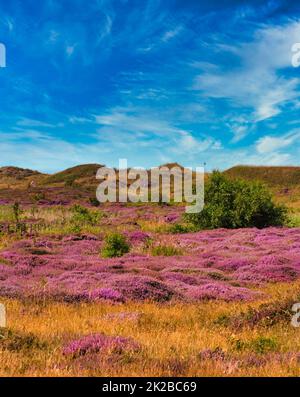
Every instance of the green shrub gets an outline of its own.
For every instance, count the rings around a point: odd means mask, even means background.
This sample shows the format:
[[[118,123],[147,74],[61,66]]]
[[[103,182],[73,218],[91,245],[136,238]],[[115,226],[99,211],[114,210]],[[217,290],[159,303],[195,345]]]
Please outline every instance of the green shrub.
[[[211,176],[205,187],[205,205],[202,212],[194,214],[185,214],[186,219],[195,226],[201,229],[228,228],[234,228],[255,227],[262,228],[270,226],[281,226],[286,222],[287,210],[284,206],[275,204],[270,193],[265,186],[257,182],[250,182],[242,180],[231,180],[218,171],[214,171]]]
[[[70,226],[68,230],[70,232],[68,233],[81,234],[82,232],[82,228],[81,226],[77,224],[74,224]]]
[[[244,351],[251,351],[258,354],[267,354],[265,353],[276,351],[278,348],[278,344],[276,340],[271,338],[262,337],[258,337],[254,339],[249,341],[245,341],[240,339],[234,339],[234,337],[231,341],[231,344],[234,350],[241,352]]]
[[[157,246],[152,247],[151,252],[152,255],[155,256],[171,256],[182,255],[182,251],[181,250],[177,248],[172,246],[159,245]]]
[[[22,211],[18,202],[15,202],[12,207],[13,215],[14,219],[16,224],[20,223],[20,219],[22,214]]]
[[[25,222],[21,221],[22,215],[24,211],[21,208],[19,203],[17,202],[15,202],[12,207],[12,211],[14,223],[15,223],[14,228],[14,232],[19,234],[22,235],[26,234],[27,230],[27,226]]]
[[[46,197],[44,192],[40,192],[36,193],[33,197],[34,202],[38,203],[39,201],[44,200],[45,200]]]
[[[276,351],[277,347],[277,343],[274,339],[262,337],[258,337],[257,339],[253,340],[250,344],[250,349],[259,354],[264,354],[269,352]]]
[[[74,205],[72,209],[73,214],[71,219],[71,223],[76,226],[80,227],[81,226],[88,225],[95,226],[99,222],[101,215],[99,212],[90,210],[80,205]]]
[[[289,215],[286,224],[287,227],[293,228],[300,227],[300,215],[297,210],[295,212],[295,209],[289,209]]]
[[[130,250],[130,246],[127,241],[124,235],[118,233],[114,233],[109,235],[108,235],[105,240],[105,244],[101,252],[103,257],[108,258],[116,257],[120,257],[129,252]]]

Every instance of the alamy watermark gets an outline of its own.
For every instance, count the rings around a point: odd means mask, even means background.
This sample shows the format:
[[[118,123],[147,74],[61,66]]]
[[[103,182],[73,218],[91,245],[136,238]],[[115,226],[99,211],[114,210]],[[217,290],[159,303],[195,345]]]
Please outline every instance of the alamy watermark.
[[[295,43],[292,47],[292,54],[293,52],[292,61],[292,66],[296,68],[300,67],[300,43]]]
[[[4,304],[0,304],[0,328],[5,328],[6,326],[6,310]]]
[[[292,312],[295,313],[292,317],[291,321],[291,325],[294,327],[300,327],[300,303],[295,303],[292,307]]]
[[[183,168],[175,165],[171,167],[164,166],[155,168],[148,171],[142,167],[128,168],[126,159],[119,159],[119,171],[112,168],[103,167],[98,170],[96,178],[101,181],[97,189],[96,195],[99,203],[112,202],[131,202],[135,203],[142,202],[146,203],[148,202],[157,203],[161,202],[168,203],[172,201],[176,203],[183,202],[190,204],[186,206],[186,213],[197,213],[201,212],[204,206],[204,167],[196,167],[195,173],[191,167]]]
[[[4,44],[2,43],[0,43],[0,68],[5,68],[6,66],[6,48]]]

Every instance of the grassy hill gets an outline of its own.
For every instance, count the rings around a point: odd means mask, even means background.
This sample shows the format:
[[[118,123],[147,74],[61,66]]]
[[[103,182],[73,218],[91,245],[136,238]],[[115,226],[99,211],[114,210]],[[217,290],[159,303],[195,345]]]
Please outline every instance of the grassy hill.
[[[12,166],[0,167],[0,188],[14,188],[18,187],[22,188],[26,187],[31,184],[39,184],[43,180],[46,175],[39,172],[28,169],[21,168]]]
[[[248,180],[255,180],[263,182],[271,187],[280,187],[284,188],[293,187],[300,185],[300,167],[291,167],[269,166],[236,166],[223,172],[227,175],[232,178],[240,178]]]
[[[25,169],[17,167],[12,166],[8,166],[6,167],[1,167],[0,170],[0,177],[1,179],[6,178],[10,178],[18,180],[22,180],[22,179],[36,175],[41,175],[41,173],[37,171],[34,171],[29,169]]]
[[[87,198],[86,200],[95,196],[96,187],[99,182],[96,178],[97,170],[103,166],[99,164],[84,164],[69,168],[60,172],[51,175],[43,174],[37,171],[10,166],[0,168],[0,199],[4,200],[13,201],[17,200],[22,201],[31,196],[37,196],[46,197],[47,200],[53,202]],[[236,178],[261,181],[269,186],[277,201],[283,202],[294,208],[300,209],[300,167],[258,166],[236,166],[224,171],[224,174],[231,178]],[[163,165],[168,168],[179,167],[183,169],[181,165],[177,163],[169,163]],[[209,178],[209,173],[205,173],[205,179]],[[128,185],[131,185],[132,181],[128,179]],[[148,169],[149,183],[151,178]],[[119,179],[118,170],[117,171],[117,180]],[[173,178],[170,185],[173,187]],[[193,179],[195,179],[195,173],[193,173]]]
[[[54,174],[47,177],[43,182],[44,185],[61,183],[76,182],[83,179],[88,179],[88,180],[92,179],[95,184],[97,170],[103,166],[99,164],[85,164],[69,168],[63,171]]]

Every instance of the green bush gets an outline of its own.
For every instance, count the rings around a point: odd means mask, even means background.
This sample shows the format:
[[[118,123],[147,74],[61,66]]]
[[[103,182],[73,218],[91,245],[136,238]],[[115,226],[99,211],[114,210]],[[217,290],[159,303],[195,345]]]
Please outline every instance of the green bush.
[[[124,235],[118,233],[115,233],[108,235],[105,240],[105,244],[102,250],[102,256],[106,258],[118,257],[122,256],[130,251],[130,246],[127,241]]]
[[[231,344],[233,349],[240,352],[245,351],[251,351],[257,354],[264,354],[275,351],[278,349],[278,344],[276,340],[275,339],[263,337],[261,336],[249,341],[247,341],[239,339],[234,339],[234,337],[231,341]]]
[[[262,228],[270,226],[280,226],[285,223],[287,215],[287,210],[284,206],[275,204],[270,193],[263,184],[256,182],[250,182],[242,180],[231,180],[218,171],[214,171],[205,186],[205,205],[202,212],[194,214],[185,214],[187,220],[200,229],[229,228],[236,228],[253,227]]]
[[[276,351],[278,347],[277,341],[271,338],[259,337],[257,338],[251,342],[250,347],[255,353],[261,354],[265,354],[269,352]]]
[[[89,225],[93,226],[97,225],[100,219],[101,215],[98,211],[93,211],[80,205],[74,205],[72,209],[72,214],[71,223],[76,227],[84,226],[85,225]]]
[[[22,211],[18,202],[15,202],[12,207],[13,215],[14,219],[16,224],[20,223],[20,219],[23,211]]]

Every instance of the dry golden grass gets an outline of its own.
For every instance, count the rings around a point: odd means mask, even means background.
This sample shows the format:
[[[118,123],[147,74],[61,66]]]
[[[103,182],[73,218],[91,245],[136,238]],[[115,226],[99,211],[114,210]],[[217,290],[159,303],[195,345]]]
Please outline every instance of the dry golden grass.
[[[199,304],[183,304],[161,305],[149,303],[129,303],[120,305],[102,304],[67,304],[51,302],[44,303],[24,302],[8,299],[0,299],[6,305],[8,326],[12,335],[25,335],[33,334],[41,345],[34,343],[30,346],[6,349],[2,347],[0,338],[0,376],[300,376],[299,364],[294,358],[276,359],[277,356],[284,357],[288,352],[295,353],[300,351],[299,328],[294,328],[288,323],[280,322],[271,327],[256,326],[252,328],[233,329],[227,326],[216,324],[215,320],[221,315],[233,316],[250,307],[258,307],[261,303],[287,299],[300,288],[300,282],[292,284],[272,285],[266,289],[267,298],[262,301],[251,303],[204,302]],[[77,359],[67,358],[62,355],[62,346],[69,341],[93,333],[100,333],[130,337],[140,343],[142,351],[116,356],[98,353],[98,359],[85,357]],[[254,352],[235,350],[233,341],[239,340],[250,342],[262,337],[277,341],[275,350],[264,365],[241,365],[244,357]],[[221,348],[224,352],[234,356],[236,360],[199,360],[199,352],[208,349]],[[108,313],[141,313],[138,319],[105,318]]]

